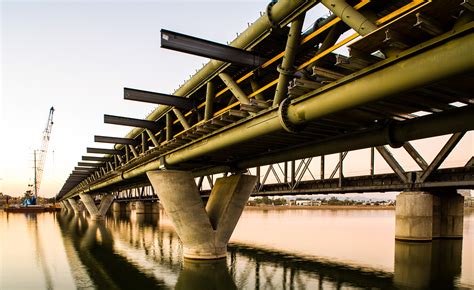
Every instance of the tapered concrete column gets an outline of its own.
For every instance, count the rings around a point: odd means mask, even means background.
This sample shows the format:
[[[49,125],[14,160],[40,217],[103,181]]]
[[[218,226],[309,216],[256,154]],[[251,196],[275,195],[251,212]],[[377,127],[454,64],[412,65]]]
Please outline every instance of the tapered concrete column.
[[[98,209],[97,206],[96,207],[94,200],[91,195],[85,194],[80,194],[80,197],[82,201],[90,215],[92,220],[100,220],[104,219],[107,212],[109,208],[113,201],[114,197],[113,195],[107,194],[103,195]]]
[[[218,179],[211,193],[209,201],[205,209],[193,177],[190,172],[167,170],[165,171],[151,171],[146,173],[159,197],[162,205],[175,227],[177,233],[183,244],[183,253],[185,258],[198,259],[218,259],[227,256],[227,243],[240,216],[247,200],[257,180],[256,176],[244,175],[236,175]]]
[[[105,217],[112,203],[113,203],[114,197],[112,194],[104,194],[101,199],[101,201],[99,207],[99,215],[103,217]]]
[[[433,196],[426,192],[401,192],[396,199],[396,218],[395,237],[397,240],[418,241],[432,241],[433,217]]]
[[[91,195],[85,194],[80,194],[81,201],[82,201],[86,209],[90,215],[91,217],[91,219],[95,220],[100,219],[99,214],[99,212],[95,204],[94,200]]]
[[[136,201],[135,204],[135,210],[136,214],[145,214],[145,202],[143,201]]]
[[[61,203],[66,211],[73,211],[73,209],[71,205],[67,200],[63,200]]]
[[[81,211],[81,210],[75,199],[71,198],[69,199],[68,200],[68,201],[71,207],[75,213],[80,213]]]

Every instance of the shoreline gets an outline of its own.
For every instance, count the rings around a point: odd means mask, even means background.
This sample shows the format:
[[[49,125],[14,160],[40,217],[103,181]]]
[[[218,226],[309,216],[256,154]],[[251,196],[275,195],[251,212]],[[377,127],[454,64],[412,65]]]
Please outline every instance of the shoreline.
[[[264,206],[245,206],[244,210],[299,210],[297,209],[304,210],[361,210],[395,210],[395,206],[371,206],[367,205],[355,206],[356,205],[344,206],[339,205],[335,206],[330,205],[312,206],[291,206],[287,205],[281,206],[273,206],[268,205]]]

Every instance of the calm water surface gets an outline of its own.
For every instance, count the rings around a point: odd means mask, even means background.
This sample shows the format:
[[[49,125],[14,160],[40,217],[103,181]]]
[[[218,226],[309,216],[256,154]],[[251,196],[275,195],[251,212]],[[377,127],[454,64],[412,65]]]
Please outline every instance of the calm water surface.
[[[402,243],[394,241],[395,212],[391,210],[259,210],[247,209],[244,213],[231,239],[226,260],[205,263],[183,260],[180,242],[170,222],[163,212],[158,215],[136,215],[135,213],[109,216],[105,222],[93,222],[87,217],[69,213],[19,214],[7,214],[0,210],[0,289],[224,289],[410,289],[474,289],[474,211],[466,210],[464,222],[464,240],[439,240],[432,243]]]

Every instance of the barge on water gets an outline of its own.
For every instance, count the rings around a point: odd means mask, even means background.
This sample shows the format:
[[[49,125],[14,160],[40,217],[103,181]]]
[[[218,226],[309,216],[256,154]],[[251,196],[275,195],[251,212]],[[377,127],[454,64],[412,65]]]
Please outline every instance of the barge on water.
[[[30,206],[12,206],[4,208],[5,213],[6,212],[13,213],[36,213],[49,212],[53,212],[60,211],[60,208],[59,208],[52,206],[32,205],[28,205]]]

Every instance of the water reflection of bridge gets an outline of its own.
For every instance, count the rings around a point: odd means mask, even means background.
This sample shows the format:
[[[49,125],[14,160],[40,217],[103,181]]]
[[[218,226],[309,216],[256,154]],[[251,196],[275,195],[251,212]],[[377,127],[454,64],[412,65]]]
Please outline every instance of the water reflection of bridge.
[[[431,243],[414,244],[397,242],[395,250],[395,272],[393,273],[308,257],[293,256],[285,253],[266,249],[260,249],[234,244],[229,245],[227,260],[208,262],[194,262],[182,259],[182,247],[178,237],[171,227],[159,219],[159,215],[123,215],[117,214],[103,222],[91,222],[82,216],[66,215],[59,215],[58,219],[63,235],[70,262],[76,257],[87,269],[87,274],[96,287],[111,289],[124,288],[145,289],[174,287],[181,289],[310,289],[354,287],[392,289],[403,287],[427,288],[434,287],[453,288],[456,276],[460,275],[462,240],[438,240]]]

